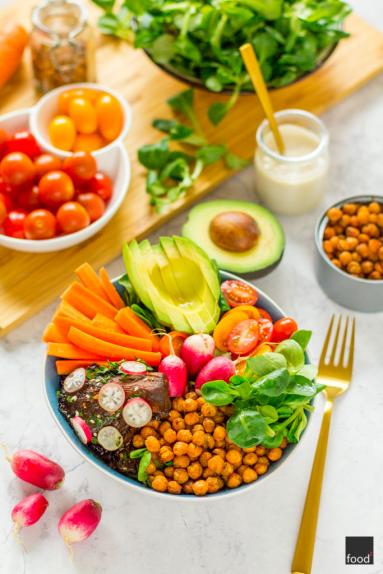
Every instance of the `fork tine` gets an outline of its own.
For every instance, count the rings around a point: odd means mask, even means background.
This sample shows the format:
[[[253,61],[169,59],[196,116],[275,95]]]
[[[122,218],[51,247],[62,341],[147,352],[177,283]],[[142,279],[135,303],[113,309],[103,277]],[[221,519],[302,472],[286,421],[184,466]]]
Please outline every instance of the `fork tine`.
[[[320,365],[324,365],[327,353],[329,343],[331,336],[332,328],[334,323],[335,317],[335,315],[333,314],[328,328],[325,340],[323,346],[321,355],[319,361]]]
[[[349,372],[350,376],[351,376],[353,365],[354,350],[355,338],[355,326],[356,322],[354,317],[352,321],[352,326],[351,337],[350,342],[349,357],[347,365],[347,369]]]
[[[344,362],[346,347],[347,338],[348,330],[349,318],[347,315],[344,330],[343,338],[340,356],[339,359],[339,365],[343,367]]]
[[[337,350],[338,342],[342,320],[342,316],[340,314],[337,325],[336,332],[333,344],[331,355],[329,359],[329,364],[334,364],[335,362],[335,358]]]

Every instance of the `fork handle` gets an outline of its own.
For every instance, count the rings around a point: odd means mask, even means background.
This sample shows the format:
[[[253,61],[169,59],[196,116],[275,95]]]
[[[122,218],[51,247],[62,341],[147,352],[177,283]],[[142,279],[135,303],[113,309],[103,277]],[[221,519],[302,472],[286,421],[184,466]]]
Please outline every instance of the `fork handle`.
[[[325,405],[324,413],[314,459],[303,512],[292,564],[292,574],[310,574],[312,565],[318,516],[324,471],[326,459],[328,440],[333,404],[332,400],[327,399]]]

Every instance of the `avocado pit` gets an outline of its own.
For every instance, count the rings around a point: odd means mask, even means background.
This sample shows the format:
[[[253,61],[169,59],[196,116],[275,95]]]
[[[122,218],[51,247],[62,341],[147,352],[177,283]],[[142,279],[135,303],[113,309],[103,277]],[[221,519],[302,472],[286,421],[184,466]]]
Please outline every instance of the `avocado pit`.
[[[212,241],[220,248],[227,251],[239,253],[247,251],[254,247],[260,235],[260,230],[258,225],[254,218],[244,212],[236,211],[225,211],[218,214],[211,220],[209,228],[209,234]]]

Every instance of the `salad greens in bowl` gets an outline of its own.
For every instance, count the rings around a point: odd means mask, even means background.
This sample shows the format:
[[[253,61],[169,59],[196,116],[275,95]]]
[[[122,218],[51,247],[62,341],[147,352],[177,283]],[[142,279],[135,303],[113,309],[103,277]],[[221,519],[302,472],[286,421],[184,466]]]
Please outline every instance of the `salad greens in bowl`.
[[[270,88],[278,88],[289,85],[318,67],[330,54],[340,40],[349,35],[342,29],[343,22],[351,10],[348,4],[342,0],[124,0],[121,6],[115,10],[115,0],[92,0],[106,12],[99,19],[100,30],[104,33],[126,39],[133,39],[135,47],[144,49],[153,61],[168,72],[189,83],[203,87],[213,92],[232,92],[231,98],[225,103],[217,102],[210,107],[209,116],[212,123],[218,124],[236,101],[241,92],[253,90],[239,52],[240,46],[248,42],[252,44],[258,57],[265,80]]]

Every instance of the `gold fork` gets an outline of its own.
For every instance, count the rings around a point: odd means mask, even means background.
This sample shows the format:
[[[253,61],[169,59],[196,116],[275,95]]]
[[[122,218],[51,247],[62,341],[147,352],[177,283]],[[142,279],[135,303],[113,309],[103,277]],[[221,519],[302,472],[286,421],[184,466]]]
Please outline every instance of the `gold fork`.
[[[328,385],[324,391],[326,402],[319,436],[304,507],[291,570],[292,574],[310,574],[312,565],[318,516],[327,449],[331,417],[333,408],[334,400],[348,389],[351,383],[353,363],[355,335],[355,319],[346,319],[340,350],[339,359],[336,363],[336,358],[339,348],[338,344],[342,321],[341,315],[335,328],[335,316],[333,315],[329,326],[319,362],[318,382]],[[330,359],[326,361],[329,349],[329,344],[335,330],[335,335],[331,350]],[[346,354],[346,343],[350,336],[350,340],[348,357],[345,364]]]

